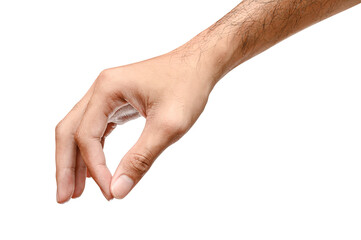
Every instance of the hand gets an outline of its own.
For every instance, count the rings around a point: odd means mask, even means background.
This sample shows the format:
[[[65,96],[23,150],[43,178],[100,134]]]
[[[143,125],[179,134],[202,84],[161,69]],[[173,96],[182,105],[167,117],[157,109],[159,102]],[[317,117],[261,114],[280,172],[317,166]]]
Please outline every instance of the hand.
[[[202,112],[212,89],[217,81],[236,66],[265,50],[283,39],[316,22],[358,4],[360,0],[334,1],[325,1],[321,4],[315,4],[311,1],[285,1],[244,1],[213,25],[179,48],[167,54],[145,61],[103,71],[83,98],[59,124],[56,129],[57,200],[61,203],[81,195],[84,188],[87,169],[107,199],[124,197],[139,181],[162,151],[186,133]],[[122,159],[113,177],[106,166],[104,154],[102,150],[105,138],[117,124],[139,116],[139,114],[146,118],[146,124],[138,141]]]
[[[189,54],[188,47],[184,46],[169,53],[161,56],[137,63],[105,70],[100,74],[86,94],[56,127],[56,160],[57,202],[62,203],[80,196],[84,189],[87,171],[99,186],[106,199],[119,198],[125,197],[129,192],[140,180],[160,154],[169,146],[185,134],[195,122],[204,109],[209,95],[217,77],[211,67],[201,61],[195,50],[193,54]],[[140,115],[146,118],[146,124],[139,139],[123,158],[113,176],[107,167],[103,150],[104,140],[118,123],[122,123]]]

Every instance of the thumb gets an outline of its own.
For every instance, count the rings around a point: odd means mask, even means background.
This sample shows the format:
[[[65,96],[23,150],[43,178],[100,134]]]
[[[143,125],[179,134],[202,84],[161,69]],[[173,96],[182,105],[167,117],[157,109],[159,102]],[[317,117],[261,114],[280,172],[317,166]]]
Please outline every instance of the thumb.
[[[126,154],[121,161],[112,179],[111,186],[111,192],[114,197],[120,199],[124,198],[140,180],[149,169],[158,156],[169,146],[183,135],[182,129],[168,122],[165,124],[158,124],[154,125],[147,123],[140,137],[134,146]]]

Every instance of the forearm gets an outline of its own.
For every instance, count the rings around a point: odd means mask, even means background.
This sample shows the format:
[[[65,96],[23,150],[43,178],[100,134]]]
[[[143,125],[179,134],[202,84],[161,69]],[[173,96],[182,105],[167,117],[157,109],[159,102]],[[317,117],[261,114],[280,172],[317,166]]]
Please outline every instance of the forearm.
[[[293,34],[309,26],[340,12],[360,3],[360,0],[262,0],[244,0],[224,17],[181,47],[185,55],[192,53],[198,55],[197,60],[198,66],[209,66],[204,68],[212,69],[214,84],[223,76],[235,67]]]

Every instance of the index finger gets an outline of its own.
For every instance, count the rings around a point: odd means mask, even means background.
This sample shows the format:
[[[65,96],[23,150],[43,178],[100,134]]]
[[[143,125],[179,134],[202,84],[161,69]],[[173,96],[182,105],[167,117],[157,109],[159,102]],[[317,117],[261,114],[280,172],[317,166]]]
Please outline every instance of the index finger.
[[[111,173],[106,165],[106,161],[102,146],[101,140],[104,135],[108,122],[108,118],[116,107],[124,102],[120,101],[115,105],[114,103],[109,103],[108,98],[105,97],[103,93],[95,90],[89,102],[75,136],[75,139],[77,143],[81,154],[93,179],[97,183],[106,199],[111,200],[113,197],[110,191],[110,185],[112,177]]]

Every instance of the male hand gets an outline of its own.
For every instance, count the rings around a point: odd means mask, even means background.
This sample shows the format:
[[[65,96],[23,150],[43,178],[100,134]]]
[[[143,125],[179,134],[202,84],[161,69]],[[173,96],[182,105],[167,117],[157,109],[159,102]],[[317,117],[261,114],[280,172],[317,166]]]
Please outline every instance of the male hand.
[[[192,54],[186,54],[185,46],[161,56],[137,63],[105,70],[98,77],[85,95],[56,127],[56,161],[57,201],[61,203],[80,196],[84,190],[87,171],[99,186],[106,199],[119,198],[124,198],[139,181],[159,155],[169,146],[185,134],[198,118],[205,106],[210,92],[213,87],[215,77],[207,66],[199,61],[199,56]],[[146,118],[146,123],[142,133],[135,145],[128,151],[121,161],[113,176],[107,167],[103,149],[104,139],[114,128],[117,122],[124,122],[140,115]]]
[[[291,35],[319,21],[360,3],[360,0],[335,0],[301,1],[296,0],[262,1],[244,0],[224,17],[181,47],[167,54],[141,62],[103,71],[83,98],[59,124],[56,129],[56,143],[57,181],[58,186],[57,199],[61,203],[81,195],[84,188],[87,169],[107,199],[124,197],[139,181],[162,151],[185,134],[198,118],[204,108],[211,90],[219,79],[235,67]],[[138,141],[122,159],[113,177],[106,166],[104,154],[102,148],[105,138],[115,126],[114,122],[124,122],[137,116],[139,114],[146,118],[146,124]]]

